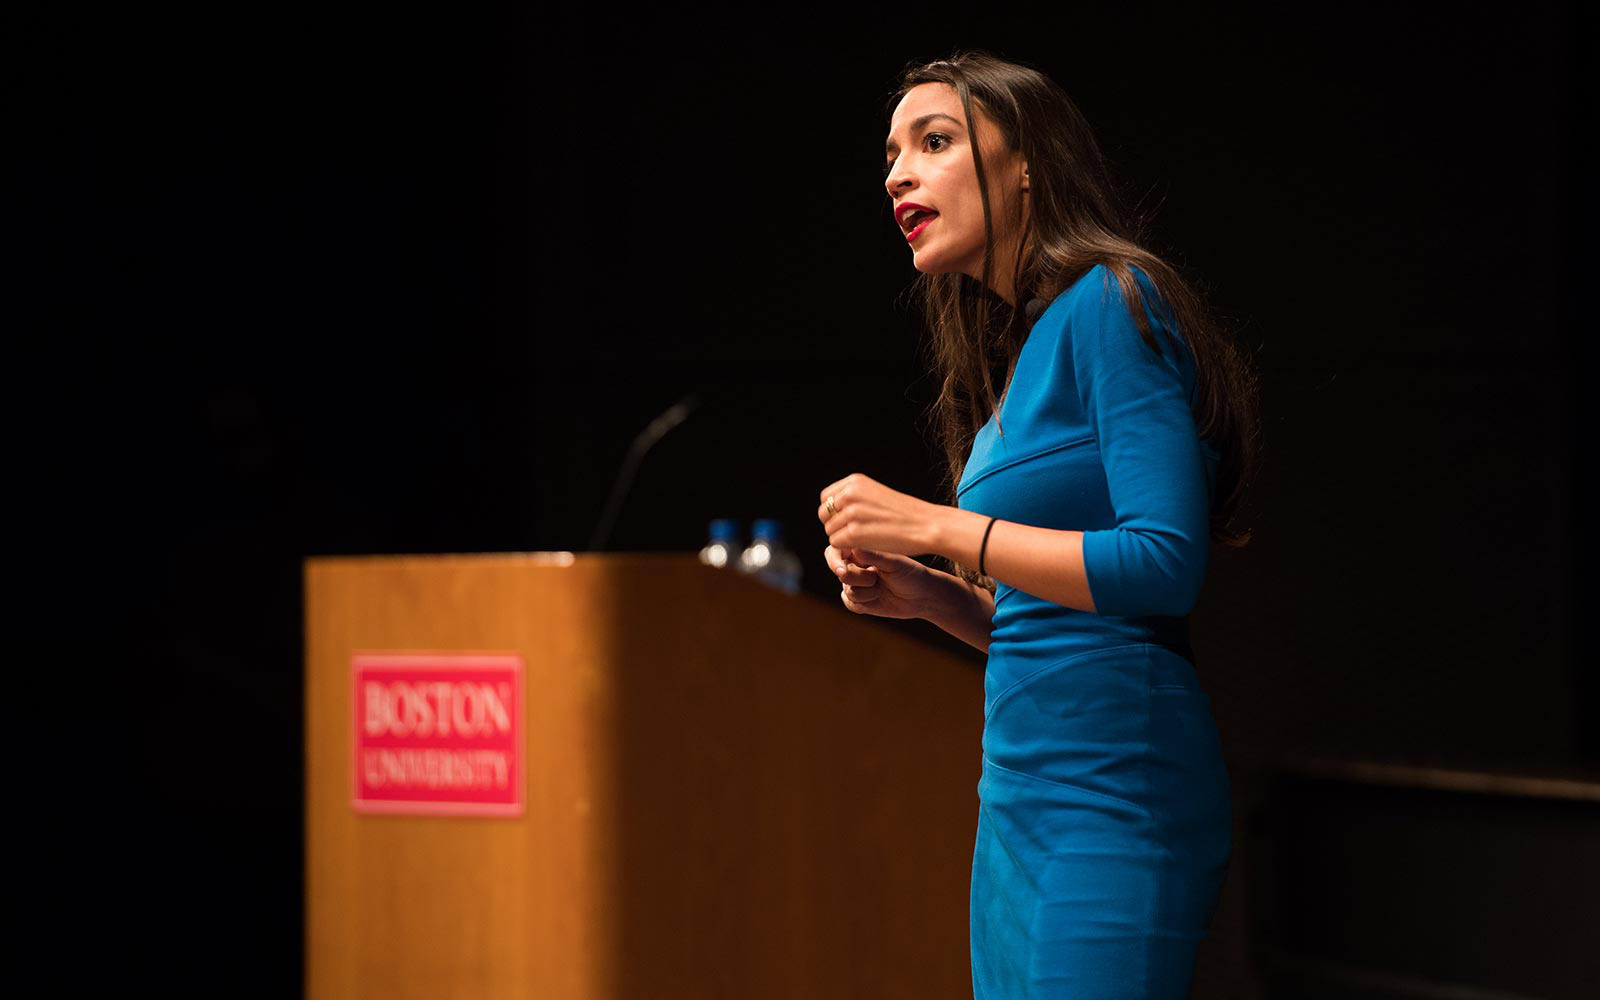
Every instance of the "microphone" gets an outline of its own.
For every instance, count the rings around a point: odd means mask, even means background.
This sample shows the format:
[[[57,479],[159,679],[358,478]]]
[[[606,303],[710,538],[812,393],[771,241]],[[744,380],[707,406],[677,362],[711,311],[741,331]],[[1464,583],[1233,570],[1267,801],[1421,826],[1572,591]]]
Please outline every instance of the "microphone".
[[[624,498],[642,458],[658,440],[684,420],[692,410],[698,407],[701,401],[698,393],[691,393],[675,403],[649,423],[634,439],[618,473],[599,521],[591,537],[588,551],[599,551],[608,538]]]
[[[1024,312],[1026,319],[1026,326],[1030,330],[1044,310],[1048,307],[1048,302],[1041,298],[1033,298],[1024,306]]]

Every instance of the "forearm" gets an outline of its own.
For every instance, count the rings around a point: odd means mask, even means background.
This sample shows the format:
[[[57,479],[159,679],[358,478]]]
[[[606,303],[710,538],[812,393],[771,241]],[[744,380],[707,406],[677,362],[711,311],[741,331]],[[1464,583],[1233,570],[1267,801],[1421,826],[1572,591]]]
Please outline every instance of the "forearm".
[[[1083,555],[1083,531],[1048,529],[1001,520],[995,521],[983,553],[983,571],[996,580],[1044,600],[1070,608],[1092,612],[1096,610],[1088,584]],[[953,507],[942,507],[934,525],[930,551],[976,569],[979,564],[980,549],[990,517]]]
[[[925,619],[983,653],[988,651],[993,624],[994,608],[992,593],[949,573],[931,568],[929,570],[940,583],[940,597]]]

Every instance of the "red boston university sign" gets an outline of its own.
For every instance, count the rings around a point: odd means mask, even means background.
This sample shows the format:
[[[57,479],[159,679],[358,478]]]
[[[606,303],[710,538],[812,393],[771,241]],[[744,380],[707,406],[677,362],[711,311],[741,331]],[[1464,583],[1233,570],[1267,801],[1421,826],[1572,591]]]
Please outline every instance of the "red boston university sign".
[[[354,809],[365,812],[508,816],[523,813],[521,657],[509,654],[432,654],[360,653],[352,656]]]

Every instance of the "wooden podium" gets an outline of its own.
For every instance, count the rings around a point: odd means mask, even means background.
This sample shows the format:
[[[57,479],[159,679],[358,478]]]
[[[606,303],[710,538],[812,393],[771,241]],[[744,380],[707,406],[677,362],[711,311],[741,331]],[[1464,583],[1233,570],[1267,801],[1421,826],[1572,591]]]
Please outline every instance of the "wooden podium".
[[[963,659],[810,595],[787,595],[732,572],[701,566],[692,554],[535,554],[314,558],[306,563],[307,995],[315,1000],[362,997],[575,1000],[666,998],[969,998],[968,897],[981,758],[982,658]],[[369,811],[359,799],[356,661],[363,654],[492,654],[520,661],[518,807],[506,816]]]

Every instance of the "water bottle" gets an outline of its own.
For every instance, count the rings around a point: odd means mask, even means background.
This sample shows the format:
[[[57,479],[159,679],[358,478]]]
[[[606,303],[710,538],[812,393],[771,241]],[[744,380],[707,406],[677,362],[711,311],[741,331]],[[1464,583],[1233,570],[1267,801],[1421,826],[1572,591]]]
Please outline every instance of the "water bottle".
[[[801,563],[798,556],[787,548],[782,541],[781,522],[776,519],[759,519],[754,522],[751,542],[739,556],[737,568],[741,572],[752,575],[763,582],[791,594],[799,593],[802,571]]]
[[[734,519],[720,518],[710,521],[709,533],[710,541],[699,551],[699,561],[703,564],[717,568],[734,568],[739,553],[738,536],[738,523]]]

